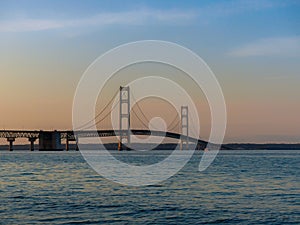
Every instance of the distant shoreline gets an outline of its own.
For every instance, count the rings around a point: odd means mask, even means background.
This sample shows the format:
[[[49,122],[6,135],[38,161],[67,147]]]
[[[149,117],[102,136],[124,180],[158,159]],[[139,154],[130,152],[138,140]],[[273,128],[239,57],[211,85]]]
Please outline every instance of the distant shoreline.
[[[300,143],[294,144],[280,144],[268,143],[264,144],[246,143],[231,143],[225,145],[227,146],[234,150],[299,150],[300,148]]]

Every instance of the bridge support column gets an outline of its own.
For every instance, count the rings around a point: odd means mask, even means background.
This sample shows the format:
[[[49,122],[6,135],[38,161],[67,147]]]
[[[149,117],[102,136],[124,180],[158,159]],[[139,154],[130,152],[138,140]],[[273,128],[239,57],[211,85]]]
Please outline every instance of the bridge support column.
[[[188,117],[188,106],[182,106],[181,109],[181,135],[182,135],[181,139],[181,143],[180,148],[181,150],[185,149],[188,150],[189,148],[189,134]]]
[[[35,137],[32,137],[28,138],[28,139],[30,143],[30,151],[34,151],[34,142],[35,142],[37,138]]]
[[[67,137],[66,142],[66,151],[69,151],[69,139]]]
[[[7,138],[8,143],[9,141],[9,151],[13,151],[13,143],[15,140],[15,138],[13,137],[8,137],[10,138]]]
[[[70,150],[70,142],[76,142],[75,150],[79,151],[77,150],[79,150],[78,145],[77,139],[75,137],[67,135],[66,139],[65,150],[68,151]]]
[[[119,125],[119,130],[120,134],[119,139],[118,150],[120,151],[124,149],[124,146],[123,141],[125,140],[127,142],[125,146],[127,147],[125,148],[129,148],[130,144],[130,91],[129,87],[124,87],[120,86],[120,105],[119,120],[120,118]],[[123,126],[124,124],[124,128]]]
[[[78,136],[75,138],[76,142],[76,151],[79,151],[78,140]]]

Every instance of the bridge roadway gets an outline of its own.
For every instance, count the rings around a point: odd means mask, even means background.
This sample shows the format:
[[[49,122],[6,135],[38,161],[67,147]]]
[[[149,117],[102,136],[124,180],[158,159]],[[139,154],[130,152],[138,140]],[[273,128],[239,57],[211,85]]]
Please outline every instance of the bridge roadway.
[[[99,136],[104,137],[120,136],[120,130],[94,130],[68,131],[42,131],[33,130],[35,131],[23,130],[0,130],[0,138],[6,138],[9,143],[9,150],[13,150],[13,143],[16,138],[28,138],[31,144],[30,150],[34,150],[34,142],[39,138],[40,148],[41,150],[41,142],[46,141],[43,139],[49,139],[49,135],[45,137],[44,133],[53,135],[56,134],[56,136],[59,140],[59,145],[61,140],[66,139],[66,147],[68,151],[68,147],[69,141],[76,141],[75,136],[84,138],[85,137],[95,137]],[[159,131],[153,130],[135,129],[131,129],[131,133],[134,135],[143,135],[150,136],[148,135],[166,137],[174,139],[186,139],[187,136],[172,132]],[[204,147],[209,143],[203,140],[189,137],[188,136],[189,142],[196,143],[200,146]],[[226,148],[226,146],[222,145],[222,148]],[[123,132],[127,132],[127,130],[123,130]]]

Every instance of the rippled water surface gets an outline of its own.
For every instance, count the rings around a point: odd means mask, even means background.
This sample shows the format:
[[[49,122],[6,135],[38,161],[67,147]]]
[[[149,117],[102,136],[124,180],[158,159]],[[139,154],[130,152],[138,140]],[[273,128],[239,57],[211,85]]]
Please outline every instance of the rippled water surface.
[[[85,162],[79,152],[2,152],[0,154],[0,224],[7,224],[96,224],[100,223],[123,224],[255,224],[300,224],[300,151],[221,151],[213,163],[205,172],[198,172],[198,166],[201,153],[197,152],[186,166],[176,175],[162,183],[145,187],[128,187],[113,183],[101,177]],[[166,157],[170,152],[160,151],[154,151],[146,157],[149,162]],[[119,158],[129,161],[133,158],[139,161],[139,152],[122,152]],[[145,156],[140,158],[145,161]]]

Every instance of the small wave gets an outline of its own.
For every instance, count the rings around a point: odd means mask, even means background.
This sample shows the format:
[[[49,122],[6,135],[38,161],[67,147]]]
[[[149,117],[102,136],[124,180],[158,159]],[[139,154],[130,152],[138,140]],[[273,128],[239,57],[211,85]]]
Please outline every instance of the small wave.
[[[25,199],[26,197],[22,195],[17,195],[19,196],[12,196],[13,199]]]
[[[205,224],[226,224],[224,223],[232,224],[233,222],[238,224],[242,222],[242,220],[241,219],[233,218],[226,218],[222,219],[218,219],[211,221],[202,223]]]
[[[25,176],[36,175],[34,173],[30,172],[22,172],[24,173],[20,173],[19,175]]]

